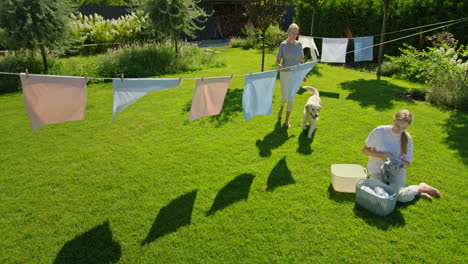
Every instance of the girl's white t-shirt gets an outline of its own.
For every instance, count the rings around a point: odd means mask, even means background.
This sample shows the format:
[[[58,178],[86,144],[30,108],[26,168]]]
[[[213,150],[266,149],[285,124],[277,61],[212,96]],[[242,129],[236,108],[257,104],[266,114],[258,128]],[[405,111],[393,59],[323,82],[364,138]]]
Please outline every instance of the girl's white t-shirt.
[[[401,154],[400,139],[401,141],[401,134],[397,134],[392,131],[392,125],[386,125],[384,126],[380,126],[376,128],[370,133],[365,142],[365,145],[380,153],[389,154],[394,157],[398,157],[402,160],[409,162],[412,162],[413,156],[413,142],[410,134],[408,133],[407,154]],[[380,174],[380,168],[383,164],[385,160],[370,156],[368,158],[368,171],[371,175]]]

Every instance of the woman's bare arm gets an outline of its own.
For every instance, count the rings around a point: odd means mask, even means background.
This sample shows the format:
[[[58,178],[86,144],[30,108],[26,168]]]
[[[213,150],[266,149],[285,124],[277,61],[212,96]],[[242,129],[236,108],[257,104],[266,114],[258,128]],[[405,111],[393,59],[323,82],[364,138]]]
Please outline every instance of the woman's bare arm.
[[[392,158],[387,155],[383,153],[378,152],[373,149],[372,148],[365,145],[363,146],[362,152],[370,156],[376,157],[384,160],[388,158]]]

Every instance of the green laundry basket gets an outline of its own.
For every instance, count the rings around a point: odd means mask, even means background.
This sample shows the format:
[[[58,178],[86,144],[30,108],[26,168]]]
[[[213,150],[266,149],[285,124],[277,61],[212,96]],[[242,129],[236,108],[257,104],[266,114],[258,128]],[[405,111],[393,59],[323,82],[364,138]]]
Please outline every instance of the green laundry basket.
[[[390,214],[394,210],[397,200],[396,193],[395,189],[386,184],[376,180],[372,179],[361,179],[356,185],[356,201],[359,205],[375,214],[380,216],[384,216]],[[389,195],[393,197],[387,199],[381,198],[365,191],[360,188],[364,185],[373,189],[379,186],[383,188]]]

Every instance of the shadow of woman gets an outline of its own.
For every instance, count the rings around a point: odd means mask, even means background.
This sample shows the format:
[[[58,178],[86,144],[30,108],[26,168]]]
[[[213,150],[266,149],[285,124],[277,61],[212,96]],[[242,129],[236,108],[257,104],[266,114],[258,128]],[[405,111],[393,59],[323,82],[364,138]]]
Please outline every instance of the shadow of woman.
[[[148,244],[163,236],[177,231],[180,227],[191,224],[191,218],[194,204],[197,193],[197,190],[190,192],[178,197],[170,202],[169,204],[161,208],[149,232],[146,237],[142,242],[141,245]]]
[[[108,220],[102,224],[76,237],[72,240],[67,242],[58,253],[53,263],[55,264],[66,263],[68,264],[73,263],[117,263],[121,256],[121,247],[119,243],[114,240]]]
[[[283,144],[289,139],[293,137],[294,137],[294,135],[288,136],[288,127],[284,126],[285,125],[281,126],[281,119],[278,118],[277,122],[275,124],[274,130],[266,135],[263,139],[264,140],[258,140],[256,141],[256,145],[259,150],[259,155],[263,157],[267,157],[271,156],[271,151],[276,148],[280,147]]]
[[[239,201],[248,199],[249,192],[255,175],[251,174],[244,174],[239,175],[234,179],[225,185],[218,193],[210,209],[206,214],[207,216],[214,215],[216,211],[221,210]]]

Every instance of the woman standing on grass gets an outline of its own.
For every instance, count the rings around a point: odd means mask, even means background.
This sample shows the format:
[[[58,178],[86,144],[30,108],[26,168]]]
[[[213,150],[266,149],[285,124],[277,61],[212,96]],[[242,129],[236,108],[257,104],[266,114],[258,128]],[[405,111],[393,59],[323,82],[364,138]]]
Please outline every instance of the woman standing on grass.
[[[285,124],[288,128],[291,126],[289,122],[290,113],[291,113],[293,105],[293,100],[288,101],[288,88],[289,80],[292,74],[291,69],[282,70],[280,69],[294,66],[300,64],[304,62],[304,55],[301,42],[295,41],[299,33],[299,26],[293,22],[289,27],[287,32],[288,34],[288,38],[280,44],[277,56],[276,63],[278,70],[280,70],[280,77],[281,87],[282,91],[281,96],[281,105],[280,109],[278,113],[278,118],[281,118],[284,108],[284,106],[287,102],[287,108],[286,113]],[[306,81],[306,78],[303,79]]]
[[[380,126],[374,129],[367,138],[364,146],[362,150],[365,154],[369,155],[368,162],[368,171],[373,179],[384,182],[380,169],[386,159],[398,158],[404,163],[404,167],[399,170],[399,174],[389,178],[387,184],[394,188],[398,193],[397,200],[401,202],[407,202],[411,201],[418,195],[432,200],[432,195],[440,199],[440,192],[435,188],[424,183],[417,185],[406,186],[406,171],[413,159],[413,142],[411,136],[406,130],[412,121],[412,114],[407,110],[401,110],[393,117],[393,125]]]

